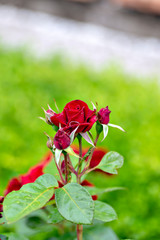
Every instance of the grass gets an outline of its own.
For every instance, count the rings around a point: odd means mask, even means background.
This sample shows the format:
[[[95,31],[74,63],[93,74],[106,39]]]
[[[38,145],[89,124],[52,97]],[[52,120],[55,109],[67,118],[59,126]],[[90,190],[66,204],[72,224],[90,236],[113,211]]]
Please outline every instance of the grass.
[[[133,76],[129,76],[120,69],[114,66],[111,66],[98,72],[92,69],[87,69],[84,65],[75,66],[69,62],[64,62],[62,57],[55,56],[54,58],[49,60],[45,59],[37,60],[21,51],[5,51],[0,49],[0,122],[1,126],[0,143],[0,193],[1,195],[8,181],[11,177],[27,171],[29,167],[38,162],[47,151],[46,142],[46,138],[43,133],[45,131],[51,134],[51,128],[37,118],[44,115],[41,106],[47,108],[48,103],[54,108],[53,98],[55,98],[61,111],[67,102],[76,99],[81,99],[89,103],[90,99],[99,103],[99,108],[108,105],[111,110],[111,122],[120,125],[128,132],[125,134],[115,129],[110,129],[108,138],[100,145],[119,152],[125,157],[125,165],[119,172],[119,176],[104,178],[100,175],[88,177],[100,187],[113,186],[123,186],[128,190],[109,193],[104,196],[103,200],[111,204],[118,212],[119,220],[107,225],[111,225],[121,239],[130,238],[130,239],[155,240],[160,239],[160,231],[159,224],[160,218],[158,210],[160,206],[160,187],[159,183],[160,175],[160,149],[159,145],[160,133],[160,89],[158,84],[155,79],[138,79]]]

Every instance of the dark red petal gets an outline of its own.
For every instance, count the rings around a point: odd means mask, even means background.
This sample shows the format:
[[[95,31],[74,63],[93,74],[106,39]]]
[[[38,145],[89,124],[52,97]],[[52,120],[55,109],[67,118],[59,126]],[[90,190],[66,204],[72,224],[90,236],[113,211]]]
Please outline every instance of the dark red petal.
[[[88,108],[89,109],[87,104],[83,101],[79,100],[74,100],[66,104],[66,106],[64,108],[66,111],[68,117],[74,116],[76,114],[74,113],[78,113],[83,107],[84,109],[84,114],[86,118],[88,112]]]
[[[88,113],[87,114],[86,119],[88,119],[94,115],[95,115],[96,111],[97,110],[92,110],[88,109]]]
[[[89,123],[87,127],[88,128],[85,128],[83,132],[89,131],[92,127],[95,122],[97,121],[97,117],[96,116],[92,116],[90,120],[89,119]]]
[[[84,108],[82,108],[79,112],[75,114],[71,117],[70,117],[69,121],[75,121],[79,123],[84,123],[85,119],[84,112]]]
[[[9,193],[13,191],[15,191],[19,190],[22,186],[21,180],[17,178],[12,178],[9,182],[6,189],[4,193],[5,196]]]
[[[69,134],[70,133],[78,127],[77,131],[76,132],[76,133],[83,132],[84,132],[84,130],[91,124],[87,123],[83,123],[79,124],[74,122],[72,123],[70,124],[72,125],[69,125],[62,129]]]
[[[68,133],[63,130],[65,129],[59,129],[54,138],[54,144],[57,149],[61,150],[65,149],[69,147],[71,142],[70,137]]]
[[[109,116],[111,112],[108,108],[108,106],[105,108],[100,109],[100,111],[98,113],[98,119],[101,124],[106,124],[106,126],[109,122]]]
[[[57,119],[59,123],[60,123],[62,127],[66,126],[67,122],[66,117],[66,113],[63,111],[62,113],[58,114]],[[59,125],[58,124],[58,126],[59,126]]]
[[[66,119],[63,113],[64,112],[57,114],[56,113],[52,116],[50,118],[51,122],[55,125],[59,127],[59,124],[62,123],[60,124],[65,126],[66,124]]]

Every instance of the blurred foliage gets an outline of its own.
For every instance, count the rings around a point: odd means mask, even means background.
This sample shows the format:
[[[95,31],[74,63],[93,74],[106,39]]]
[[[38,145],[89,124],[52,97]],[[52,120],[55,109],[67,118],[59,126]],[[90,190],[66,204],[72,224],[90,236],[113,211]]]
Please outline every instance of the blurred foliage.
[[[37,118],[44,115],[41,106],[47,109],[47,103],[55,110],[53,98],[55,98],[58,105],[61,111],[67,102],[77,98],[86,101],[91,108],[90,100],[99,102],[99,108],[108,105],[111,112],[111,123],[117,124],[123,127],[128,132],[126,134],[116,129],[109,129],[109,134],[107,138],[100,146],[104,146],[111,150],[116,151],[125,156],[125,164],[117,176],[103,176],[98,173],[93,175],[87,176],[99,187],[123,186],[128,190],[107,193],[101,198],[115,208],[119,217],[118,221],[106,224],[112,227],[121,239],[131,239],[154,240],[160,239],[160,231],[159,224],[160,218],[158,209],[160,209],[160,149],[159,145],[160,133],[160,90],[158,82],[154,79],[140,79],[129,76],[117,67],[111,66],[98,72],[93,69],[86,68],[84,65],[75,66],[61,57],[56,56],[51,59],[35,59],[22,51],[5,51],[0,49],[0,122],[1,126],[0,143],[0,193],[1,195],[8,181],[11,177],[27,171],[29,167],[39,162],[43,155],[47,152],[45,132],[52,134],[50,127]],[[47,239],[44,232],[38,239]]]

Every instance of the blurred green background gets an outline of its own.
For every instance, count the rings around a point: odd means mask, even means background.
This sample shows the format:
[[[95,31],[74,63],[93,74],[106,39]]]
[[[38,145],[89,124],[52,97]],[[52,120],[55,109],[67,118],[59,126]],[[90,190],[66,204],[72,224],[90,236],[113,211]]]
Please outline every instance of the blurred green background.
[[[117,186],[127,187],[127,190],[108,193],[100,198],[113,206],[116,210],[119,216],[118,220],[108,224],[116,233],[120,239],[160,240],[160,229],[159,225],[160,219],[160,151],[159,141],[160,137],[160,89],[158,81],[154,78],[139,79],[134,76],[128,76],[118,67],[113,64],[109,67],[100,71],[85,67],[82,63],[76,66],[69,61],[65,61],[63,57],[55,56],[51,59],[44,59],[38,60],[30,56],[23,51],[4,51],[1,47],[0,52],[0,120],[1,127],[0,142],[0,195],[3,195],[3,191],[9,179],[13,176],[24,173],[33,165],[39,162],[43,155],[48,151],[46,145],[46,138],[43,132],[52,133],[50,127],[38,118],[38,116],[44,116],[41,106],[47,109],[47,103],[54,109],[54,97],[61,111],[67,102],[77,98],[86,101],[91,108],[90,100],[98,102],[100,108],[108,105],[112,112],[110,122],[122,126],[128,133],[123,133],[116,129],[110,129],[108,137],[100,146],[104,146],[111,150],[117,151],[125,156],[125,163],[117,176],[106,177],[99,174],[94,175],[89,175],[89,179],[100,187]]]

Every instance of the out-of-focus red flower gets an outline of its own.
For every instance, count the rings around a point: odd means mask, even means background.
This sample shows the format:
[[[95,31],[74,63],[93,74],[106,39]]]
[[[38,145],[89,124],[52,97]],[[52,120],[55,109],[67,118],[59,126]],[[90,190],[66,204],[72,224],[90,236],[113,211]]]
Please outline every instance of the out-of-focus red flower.
[[[13,178],[10,180],[4,193],[5,196],[9,193],[13,191],[15,191],[19,190],[22,186],[22,184],[20,178],[19,177],[17,178]]]
[[[5,191],[4,192],[5,197],[8,193],[9,193],[13,191],[19,190],[24,184],[31,183],[35,181],[38,177],[44,174],[43,170],[46,165],[50,162],[53,156],[51,152],[49,152],[43,159],[40,163],[30,169],[26,174],[18,176],[17,178],[12,178],[9,182]]]
[[[101,161],[103,157],[108,151],[107,149],[103,148],[96,148],[93,153],[90,163],[90,166],[88,167],[92,168],[96,167]],[[79,150],[77,145],[72,145],[72,147],[75,153],[79,154]],[[89,148],[83,148],[82,153],[82,157],[87,153],[88,149]],[[94,171],[99,171],[104,173],[108,175],[111,175],[107,173],[102,171],[102,170],[97,169],[97,170]]]
[[[31,168],[27,173],[11,179],[8,184],[4,193],[5,197],[10,192],[19,190],[25,184],[34,182],[38,177],[44,174],[43,169],[48,165],[51,160],[53,156],[53,155],[50,151],[43,159],[40,163]],[[103,157],[107,152],[107,150],[102,148],[98,148],[94,151],[90,164],[90,168],[92,168],[98,165],[102,159]],[[86,180],[84,180],[81,184],[82,186],[86,186],[93,187],[94,185]],[[76,154],[77,153],[78,154],[79,153],[78,146],[74,145],[72,147]],[[87,153],[88,149],[86,148],[84,149],[83,150],[83,156]],[[62,163],[62,170],[64,170],[65,166],[64,160]],[[92,196],[93,200],[97,200],[97,196]],[[0,197],[0,203],[2,203],[4,198],[2,197]],[[63,186],[59,181],[59,187],[61,187]],[[99,171],[103,172],[101,170],[97,170],[95,171]],[[54,196],[51,198],[54,199]]]
[[[53,124],[59,127],[60,124],[64,130],[64,131],[68,132],[69,131],[70,133],[75,129],[78,127],[77,132],[76,130],[77,133],[81,132],[85,132],[90,130],[95,122],[97,121],[96,112],[94,109],[93,111],[89,109],[88,105],[84,102],[80,100],[74,100],[68,103],[67,103],[62,112],[62,113],[57,114],[50,109],[46,112],[49,113],[49,121]]]
[[[108,108],[108,106],[105,108],[101,108],[99,112],[98,113],[98,121],[102,124],[103,124],[107,125],[109,122],[109,116],[111,112]]]

